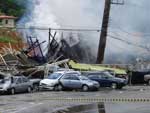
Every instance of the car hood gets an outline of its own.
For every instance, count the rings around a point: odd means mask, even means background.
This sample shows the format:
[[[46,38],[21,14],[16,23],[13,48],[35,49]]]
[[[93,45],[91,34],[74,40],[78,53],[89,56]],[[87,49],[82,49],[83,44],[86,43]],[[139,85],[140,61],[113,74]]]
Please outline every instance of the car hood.
[[[44,79],[40,81],[40,83],[49,84],[47,85],[58,82],[58,80],[56,79]]]
[[[0,88],[5,88],[9,86],[11,84],[8,82],[6,83],[0,83]]]
[[[122,78],[120,78],[114,77],[113,80],[119,82],[125,82],[126,80]]]
[[[40,79],[28,79],[32,82],[40,82],[42,80]]]

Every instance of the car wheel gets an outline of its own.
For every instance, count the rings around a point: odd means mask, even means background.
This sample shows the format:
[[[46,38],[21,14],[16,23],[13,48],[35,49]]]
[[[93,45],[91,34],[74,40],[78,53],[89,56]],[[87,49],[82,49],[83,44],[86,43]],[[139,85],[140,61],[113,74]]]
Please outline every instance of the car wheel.
[[[30,86],[27,88],[27,92],[30,93],[31,93],[32,89]]]
[[[118,86],[118,89],[122,89],[124,87],[122,86]]]
[[[15,89],[13,87],[11,90],[10,88],[10,92],[13,96],[15,93]]]
[[[82,88],[83,91],[88,91],[89,89],[90,88],[86,85],[83,85]]]
[[[117,89],[117,84],[116,83],[112,83],[111,88],[113,89]]]
[[[61,91],[63,90],[63,87],[60,83],[58,86],[58,90]]]
[[[54,91],[62,91],[63,88],[61,84],[57,85],[54,86]]]
[[[39,91],[39,85],[38,84],[34,84],[33,87],[33,92]]]

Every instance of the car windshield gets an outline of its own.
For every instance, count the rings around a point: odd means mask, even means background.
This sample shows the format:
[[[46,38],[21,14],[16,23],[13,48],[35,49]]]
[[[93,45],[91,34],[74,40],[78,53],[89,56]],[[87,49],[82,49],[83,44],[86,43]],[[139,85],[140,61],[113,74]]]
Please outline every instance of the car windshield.
[[[5,83],[11,80],[8,78],[3,78],[5,79],[2,79],[1,78],[0,83]]]
[[[112,78],[115,77],[108,72],[104,72],[104,75],[110,78]]]
[[[83,80],[90,80],[88,78],[84,76],[80,76],[80,79]]]
[[[48,78],[49,79],[57,79],[63,74],[59,73],[53,73],[49,75]]]

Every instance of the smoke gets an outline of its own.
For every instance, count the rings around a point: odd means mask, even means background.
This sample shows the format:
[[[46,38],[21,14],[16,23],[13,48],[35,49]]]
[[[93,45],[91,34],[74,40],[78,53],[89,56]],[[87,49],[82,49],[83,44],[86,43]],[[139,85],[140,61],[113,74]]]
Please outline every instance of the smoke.
[[[139,47],[139,45],[144,45],[145,47],[149,47],[150,38],[148,39],[149,26],[150,22],[149,12],[150,6],[149,8],[150,1],[146,0],[139,0],[141,1],[133,0],[125,0],[125,5],[112,5],[111,10],[110,21],[109,26],[109,30],[108,34],[127,41],[134,44],[129,44],[125,42],[118,40],[112,38],[112,37],[108,36],[106,51],[105,56],[105,63],[122,63],[129,62],[133,59],[137,57],[143,57],[147,56],[147,50]],[[23,26],[23,25],[28,26],[38,26],[56,28],[92,28],[96,28],[100,29],[102,20],[104,5],[104,0],[28,0],[27,7],[27,12],[19,22],[18,25]],[[92,55],[96,58],[99,39],[99,32],[77,32],[82,34],[80,38],[82,39],[82,46],[86,51],[90,50]],[[34,30],[34,32],[29,31],[25,31],[30,35],[34,35],[38,37],[42,41],[48,39],[48,31],[46,30],[44,31]],[[91,49],[86,49],[87,45]],[[60,37],[59,32],[57,37]],[[95,61],[95,59],[92,60]]]
[[[113,58],[109,56],[115,56],[111,62],[114,63],[117,61],[124,63],[129,63],[134,62],[136,58],[148,59],[149,49],[149,44],[150,40],[148,37],[150,36],[149,32],[150,28],[149,26],[150,22],[150,17],[148,16],[150,13],[149,11],[150,7],[149,8],[150,1],[146,0],[124,0],[126,4],[122,5],[112,5],[111,9],[111,13],[109,27],[109,34],[132,43],[133,44],[125,43],[127,42],[117,40],[112,38],[108,36],[106,54],[105,52],[106,57],[105,62],[109,63],[108,62]],[[145,48],[141,48],[141,46],[143,47]]]
[[[28,0],[27,9],[27,11],[23,18],[18,22],[18,26],[38,26],[50,28],[71,28],[75,29],[77,28],[96,29],[96,28],[100,29],[101,24],[101,20],[103,12],[103,7],[104,1],[94,0],[95,1],[87,0],[39,0]],[[91,55],[95,56],[97,52],[98,40],[99,36],[99,32],[73,32],[73,34],[82,34],[81,40],[83,40],[85,46],[81,46],[87,51],[86,48],[87,46],[91,48]],[[25,32],[29,35],[35,36],[39,38],[41,40],[39,41],[47,40],[48,38],[48,31],[46,30],[29,30]],[[57,31],[59,36],[56,37],[60,37],[61,33]],[[93,48],[92,45],[96,45]],[[95,59],[93,59],[94,63]],[[46,47],[47,46],[43,47],[46,48]]]

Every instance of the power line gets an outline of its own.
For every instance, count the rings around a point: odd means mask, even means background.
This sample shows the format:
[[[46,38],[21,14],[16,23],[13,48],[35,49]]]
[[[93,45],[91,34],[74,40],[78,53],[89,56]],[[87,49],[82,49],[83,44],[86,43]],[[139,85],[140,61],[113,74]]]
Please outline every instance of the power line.
[[[33,26],[26,27],[22,27],[18,26],[20,27],[0,27],[1,28],[15,29],[29,29],[42,30],[50,30],[48,29],[59,31],[82,31],[80,32],[84,31],[95,32],[99,32],[102,30],[98,29],[85,29],[75,28],[77,29],[69,28],[55,28],[47,27]]]
[[[122,32],[123,32],[129,35],[139,37],[138,34],[134,33],[132,33],[122,28],[118,25],[118,23],[113,20],[113,23],[116,23],[113,25],[117,26],[115,28],[121,31]],[[137,33],[141,33],[143,38],[145,36],[150,36],[150,33],[137,32]],[[114,30],[114,27],[110,27],[109,25],[109,28],[113,28]]]
[[[134,47],[139,47],[148,51],[150,51],[150,49],[145,47],[146,46],[136,44],[125,40],[119,38],[115,36],[109,35],[108,34],[109,37],[123,42],[129,45],[136,46]]]
[[[123,47],[125,46],[120,46],[116,44],[112,43],[112,41],[108,40],[110,44],[111,42],[112,46],[118,49],[120,49],[124,51],[125,50],[130,49],[128,48]]]

